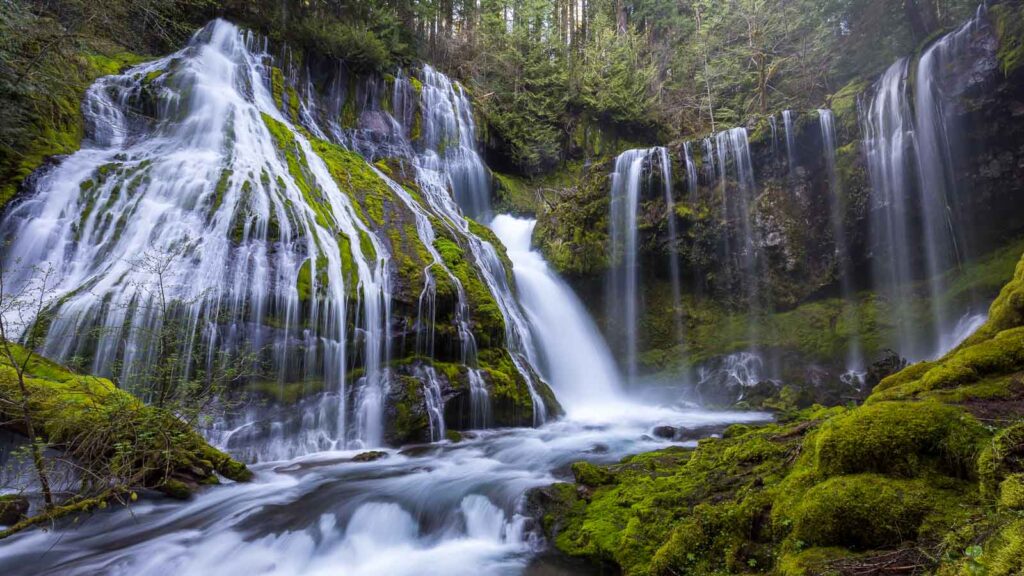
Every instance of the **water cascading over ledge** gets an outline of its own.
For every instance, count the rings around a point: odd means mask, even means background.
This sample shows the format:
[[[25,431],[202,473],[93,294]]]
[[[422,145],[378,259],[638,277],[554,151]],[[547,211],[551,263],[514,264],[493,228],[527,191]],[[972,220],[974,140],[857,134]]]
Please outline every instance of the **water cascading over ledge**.
[[[538,424],[559,408],[534,368],[535,354],[523,314],[513,296],[509,266],[491,232],[464,217],[454,195],[471,214],[487,216],[485,169],[473,149],[472,117],[464,94],[441,74],[426,67],[420,75],[355,78],[337,63],[274,58],[269,42],[217,20],[199,32],[183,51],[96,82],[82,106],[90,129],[86,146],[39,179],[35,192],[8,210],[2,224],[8,268],[32,266],[52,265],[56,278],[43,353],[60,361],[86,357],[91,372],[115,377],[123,386],[146,394],[143,384],[156,362],[163,326],[173,326],[177,371],[197,377],[242,362],[251,374],[244,391],[271,400],[269,409],[259,402],[210,431],[214,438],[251,459],[281,458],[309,451],[441,438],[447,426]],[[166,306],[155,301],[157,292],[167,293]]]
[[[687,377],[701,390],[700,399],[710,404],[734,403],[738,395],[713,393],[741,380],[748,389],[770,381],[834,387],[836,397],[862,395],[865,371],[894,353],[911,360],[932,357],[955,345],[984,319],[984,309],[1013,266],[1001,250],[1020,241],[1019,181],[1020,131],[1006,123],[1020,107],[1019,75],[1012,77],[999,66],[1015,39],[1004,37],[1000,6],[981,9],[971,21],[924,46],[918,60],[902,60],[875,82],[857,78],[828,99],[834,110],[788,111],[694,141],[667,146],[674,181],[667,195],[644,184],[634,209],[619,179],[627,153],[597,164],[599,175],[587,176],[542,214],[537,226],[541,249],[559,269],[578,277],[577,289],[599,297],[584,298],[598,318],[624,371],[633,378],[676,383]],[[596,240],[614,249],[606,263],[589,258]],[[895,112],[886,116],[886,137],[871,110],[881,102]],[[640,181],[657,172],[657,162],[649,162]],[[636,300],[624,298],[634,277]],[[595,218],[590,207],[600,203],[606,212]],[[678,275],[670,272],[673,259],[679,263]]]

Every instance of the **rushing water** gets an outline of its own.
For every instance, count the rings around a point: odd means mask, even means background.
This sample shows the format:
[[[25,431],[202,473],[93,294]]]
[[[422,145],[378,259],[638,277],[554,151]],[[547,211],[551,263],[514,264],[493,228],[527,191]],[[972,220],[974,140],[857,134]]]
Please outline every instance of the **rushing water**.
[[[551,270],[538,252],[531,250],[531,238],[536,221],[500,215],[492,223],[492,228],[505,246],[512,261],[520,297],[543,356],[541,360],[542,371],[571,417],[606,409],[621,399],[619,387],[620,378],[607,345],[581,303],[569,287]]]
[[[356,452],[324,452],[293,460],[256,465],[254,482],[209,488],[187,503],[157,500],[95,513],[76,525],[49,531],[28,531],[6,541],[0,559],[0,571],[27,575],[165,575],[218,573],[228,576],[343,574],[353,576],[385,574],[410,575],[546,574],[537,560],[547,547],[537,534],[537,522],[525,505],[524,492],[565,478],[572,461],[614,462],[625,455],[671,445],[651,437],[652,426],[664,424],[690,430],[698,437],[728,423],[760,421],[765,415],[748,413],[712,413],[684,409],[652,408],[620,401],[610,405],[603,416],[563,420],[539,428],[486,431],[457,444],[445,443],[387,451],[388,457],[372,462],[352,462]]]

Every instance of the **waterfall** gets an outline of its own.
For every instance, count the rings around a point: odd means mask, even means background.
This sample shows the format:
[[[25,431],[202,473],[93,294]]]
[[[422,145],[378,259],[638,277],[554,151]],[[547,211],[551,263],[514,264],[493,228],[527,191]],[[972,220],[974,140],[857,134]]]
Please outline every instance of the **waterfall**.
[[[793,122],[792,110],[784,110],[782,113],[784,128],[786,145],[787,161],[787,165],[790,177],[793,178],[796,165],[795,154],[795,134]]]
[[[818,109],[824,156],[829,185],[829,218],[832,231],[836,268],[836,273],[845,310],[844,318],[853,334],[848,345],[847,366],[848,370],[862,370],[863,362],[857,328],[857,318],[854,306],[855,299],[852,281],[852,265],[846,235],[844,217],[845,211],[845,196],[842,190],[836,167],[836,133],[832,110]]]
[[[616,400],[619,378],[610,351],[584,307],[569,287],[552,271],[539,253],[531,249],[531,239],[536,221],[500,215],[492,222],[492,228],[505,246],[513,263],[520,298],[523,303],[541,354],[541,371],[572,417],[581,410],[608,405]]]
[[[954,102],[949,95],[951,84],[963,83],[963,77],[947,78],[952,62],[970,48],[970,38],[984,24],[985,10],[981,7],[975,17],[955,31],[939,39],[924,51],[916,68],[913,106],[908,95],[910,62],[906,58],[895,62],[881,77],[868,104],[861,107],[865,149],[874,197],[871,208],[871,233],[876,252],[875,280],[880,291],[889,294],[893,304],[901,354],[913,359],[935,357],[950,349],[956,327],[950,322],[953,315],[942,299],[944,273],[958,266],[963,256],[963,240],[970,226],[968,219],[957,211],[958,188],[953,171],[962,135],[948,109]],[[923,280],[922,290],[930,302],[931,326],[926,326],[912,314],[918,282]]]
[[[340,190],[308,140],[275,108],[259,55],[246,45],[246,37],[227,22],[218,21],[197,34],[191,45],[181,52],[100,80],[88,92],[83,109],[93,129],[91,142],[39,182],[39,193],[10,211],[3,224],[4,236],[15,238],[6,258],[52,266],[60,280],[53,293],[58,298],[42,352],[61,362],[76,356],[91,357],[93,373],[117,377],[123,386],[145,393],[141,386],[154,366],[163,323],[173,321],[183,328],[175,336],[176,349],[162,352],[184,358],[178,370],[218,370],[224,354],[247,353],[263,356],[282,380],[323,380],[324,400],[310,415],[313,431],[297,440],[309,451],[344,444],[349,431],[346,380],[352,346],[345,327],[353,321],[362,336],[360,354],[367,368],[360,381],[353,438],[368,445],[380,442],[380,421],[373,413],[386,377],[389,282],[387,274],[388,254],[359,218],[347,195]],[[133,108],[151,91],[158,93],[153,120],[140,120]],[[343,274],[342,258],[351,260],[354,276]],[[175,305],[165,308],[155,296],[160,291]],[[150,87],[142,85],[148,74],[159,74]],[[321,196],[319,202],[310,200],[311,189]]]
[[[704,177],[709,184],[716,182],[716,165],[713,144],[711,138],[705,138],[702,142],[702,165],[704,172]]]
[[[986,22],[986,6],[981,3],[975,16],[953,32],[942,37],[923,52],[917,64],[914,87],[914,114],[917,169],[921,194],[921,208],[924,213],[924,245],[932,297],[931,310],[937,341],[933,354],[940,355],[957,344],[956,327],[950,312],[935,295],[944,293],[943,275],[947,271],[959,267],[968,256],[968,242],[972,223],[967,215],[959,211],[961,190],[955,172],[963,152],[963,131],[951,109],[957,105],[955,94],[964,78],[956,73],[955,62],[970,50],[973,37]]]
[[[696,203],[698,194],[698,185],[699,187],[698,173],[692,150],[692,142],[685,142],[683,146],[684,158],[686,173],[688,198],[691,203]]]
[[[664,193],[670,210],[674,211],[671,195],[671,168],[665,148],[656,147],[647,149],[633,149],[622,153],[616,158],[614,171],[611,177],[609,237],[610,241],[609,252],[615,265],[611,269],[606,296],[609,317],[622,332],[624,341],[624,362],[627,381],[631,383],[636,381],[638,369],[638,317],[640,308],[637,212],[641,194],[650,187],[653,174],[653,162],[656,157],[661,162],[661,177],[665,187]],[[672,273],[674,308],[677,312],[681,309],[680,301],[678,259],[673,257]],[[670,234],[674,235],[674,214],[669,214]]]
[[[271,80],[274,59],[265,40],[218,19],[196,34],[184,50],[100,80],[89,89],[83,107],[89,134],[83,148],[39,179],[35,193],[7,210],[0,233],[13,241],[4,254],[7,267],[49,265],[58,280],[42,353],[61,362],[87,357],[93,373],[117,378],[121,385],[145,395],[143,384],[162,355],[180,359],[175,368],[183,376],[266,365],[264,389],[285,391],[290,385],[318,391],[285,416],[254,406],[216,434],[215,442],[231,445],[248,459],[276,459],[315,451],[381,445],[384,441],[384,410],[391,378],[393,260],[386,230],[373,229],[355,198],[322,158],[335,142],[372,159],[389,155],[413,161],[419,199],[369,163],[362,167],[386,182],[401,208],[410,212],[428,257],[417,316],[415,353],[433,358],[436,279],[443,275],[457,290],[456,320],[463,361],[469,368],[476,425],[490,424],[487,387],[478,366],[465,289],[434,248],[435,226],[464,244],[471,269],[493,296],[504,318],[506,347],[533,396],[535,424],[546,420],[546,406],[535,388],[538,361],[527,323],[494,245],[473,233],[464,214],[488,215],[486,170],[475,150],[472,112],[464,92],[441,74],[426,67],[419,102],[402,74],[395,81],[390,111],[381,106],[385,81],[376,78],[354,92],[341,74],[318,93],[303,68],[285,70],[289,88],[283,95]],[[433,439],[445,435],[438,374],[426,366],[420,377]],[[346,104],[358,100],[362,111],[354,126],[338,124]],[[162,350],[159,335],[173,329],[174,350]],[[422,135],[412,138],[416,114],[422,114]],[[28,277],[11,278],[14,288]]]
[[[758,244],[751,214],[756,195],[756,186],[747,131],[742,126],[715,134],[715,145],[722,198],[722,218],[732,227],[738,231],[738,238],[731,238],[727,235],[724,242],[723,277],[740,274],[736,281],[746,293],[750,315],[751,342],[756,342],[756,317],[760,312],[756,253]],[[732,168],[733,179],[728,178]]]
[[[485,222],[490,219],[490,190],[488,173],[476,150],[476,136],[471,105],[461,85],[453,85],[449,78],[426,65],[423,70],[421,97],[424,112],[423,116],[422,139],[427,153],[438,156],[451,185],[457,203],[468,217]]]

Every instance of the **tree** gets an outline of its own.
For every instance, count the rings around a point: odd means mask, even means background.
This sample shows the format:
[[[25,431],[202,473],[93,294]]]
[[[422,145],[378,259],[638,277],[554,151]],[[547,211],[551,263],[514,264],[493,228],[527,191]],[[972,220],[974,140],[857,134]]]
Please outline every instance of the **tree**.
[[[54,501],[47,463],[44,454],[46,444],[38,433],[31,407],[33,398],[26,380],[27,369],[34,360],[34,350],[41,344],[42,331],[37,329],[51,303],[53,271],[51,266],[41,266],[29,271],[29,275],[19,292],[11,292],[8,271],[2,259],[0,259],[0,350],[13,369],[17,384],[18,398],[0,398],[0,402],[8,405],[19,414],[24,431],[29,441],[29,450],[46,508],[53,507]],[[14,346],[13,339],[22,338],[26,344],[24,348]]]

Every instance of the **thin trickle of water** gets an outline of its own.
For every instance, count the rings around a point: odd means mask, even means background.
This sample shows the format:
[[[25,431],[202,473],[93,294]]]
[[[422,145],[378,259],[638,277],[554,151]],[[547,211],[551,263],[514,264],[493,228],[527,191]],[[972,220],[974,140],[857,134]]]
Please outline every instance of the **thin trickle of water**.
[[[854,307],[854,288],[852,282],[852,267],[849,248],[846,238],[846,228],[844,220],[845,208],[845,198],[836,169],[836,136],[834,118],[831,110],[818,109],[824,156],[829,184],[829,212],[834,248],[836,274],[845,310],[844,317],[851,335],[849,342],[846,361],[848,370],[861,370],[864,364],[861,352],[857,317]]]
[[[684,156],[684,161],[686,172],[688,198],[691,203],[697,203],[698,189],[699,184],[697,167],[693,155],[691,142],[685,142],[683,146]]]
[[[661,164],[661,176],[665,183],[665,197],[672,213],[669,218],[669,233],[674,237],[674,204],[671,197],[671,170],[666,149],[660,147],[645,149],[633,149],[622,153],[616,158],[614,171],[611,176],[609,234],[611,259],[617,264],[611,269],[606,297],[608,316],[622,332],[624,343],[624,364],[627,382],[635,382],[638,374],[638,316],[640,308],[637,212],[641,193],[649,188],[653,175],[653,159],[658,158]],[[675,309],[680,310],[678,258],[673,257],[673,284]]]
[[[782,113],[784,128],[786,145],[787,163],[787,167],[791,178],[793,177],[796,166],[795,151],[795,132],[793,120],[793,115],[791,110],[784,110]]]

